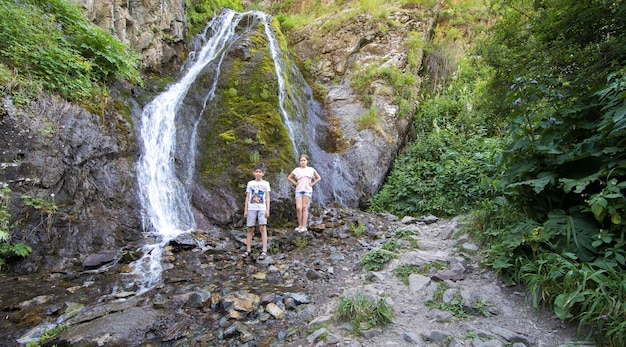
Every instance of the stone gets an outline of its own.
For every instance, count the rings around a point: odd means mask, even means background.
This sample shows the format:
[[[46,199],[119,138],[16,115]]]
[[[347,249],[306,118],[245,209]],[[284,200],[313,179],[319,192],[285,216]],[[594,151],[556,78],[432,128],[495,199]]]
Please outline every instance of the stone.
[[[104,252],[102,253],[97,253],[87,256],[83,262],[83,266],[88,268],[93,267],[97,267],[113,261],[118,257],[114,252]]]
[[[274,303],[268,303],[265,308],[267,312],[271,314],[274,318],[281,319],[285,317],[285,312],[279,307]]]

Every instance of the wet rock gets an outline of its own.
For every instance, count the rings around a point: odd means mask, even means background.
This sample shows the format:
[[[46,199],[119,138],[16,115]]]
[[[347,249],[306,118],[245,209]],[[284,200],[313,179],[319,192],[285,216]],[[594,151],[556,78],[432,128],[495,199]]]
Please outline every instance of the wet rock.
[[[65,345],[77,346],[82,345],[86,345],[139,346],[137,336],[144,336],[149,330],[158,325],[158,321],[164,316],[161,312],[148,308],[136,307],[132,307],[123,311],[113,312],[90,321],[74,326],[67,330],[63,331],[51,340],[45,342],[44,346]]]
[[[413,274],[409,275],[409,288],[410,292],[416,294],[420,293],[430,284],[431,280],[429,277],[418,274]]]
[[[320,279],[323,278],[322,274],[321,274],[317,271],[312,269],[308,269],[310,270],[307,270],[306,275],[307,279],[312,280],[310,281],[315,281]]]
[[[314,331],[314,332],[307,336],[306,340],[309,344],[313,344],[314,343],[320,339],[325,336],[329,333],[327,329],[323,328],[321,328]]]
[[[102,253],[98,253],[89,255],[83,262],[83,266],[87,268],[96,267],[112,262],[118,258],[117,254],[110,252],[104,252]]]
[[[448,320],[452,318],[454,316],[453,315],[450,311],[446,311],[438,309],[433,309],[428,312],[427,317],[428,317],[435,320],[439,322],[443,322]]]
[[[410,216],[406,216],[402,218],[401,223],[404,224],[412,224],[417,222],[418,220],[417,218]]]
[[[71,292],[63,288],[39,305],[32,304],[30,309],[42,306],[38,328],[27,334],[30,329],[24,329],[7,341],[31,341],[45,330],[53,328],[57,322],[69,325],[74,332],[94,329],[93,321],[111,326],[115,336],[93,334],[86,337],[95,344],[104,341],[109,345],[130,343],[115,329],[122,329],[104,318],[110,316],[131,320],[141,309],[156,320],[143,320],[137,325],[128,324],[127,328],[140,332],[135,338],[144,342],[185,345],[201,344],[227,346],[267,346],[271,340],[279,346],[331,345],[334,341],[345,346],[420,345],[425,342],[410,342],[406,339],[433,338],[432,331],[444,332],[453,346],[470,346],[473,340],[467,337],[470,331],[484,340],[526,339],[534,344],[555,345],[545,341],[566,340],[555,330],[564,328],[551,319],[536,326],[528,323],[537,318],[519,293],[521,289],[509,290],[501,286],[496,277],[485,271],[477,273],[468,272],[463,280],[432,281],[429,276],[411,274],[408,286],[400,282],[393,271],[401,266],[440,262],[471,265],[476,260],[455,254],[458,248],[450,247],[457,240],[444,240],[438,231],[448,228],[445,220],[429,225],[422,225],[419,237],[442,242],[442,248],[427,250],[401,250],[398,258],[383,269],[372,275],[359,266],[361,257],[370,249],[361,244],[371,245],[376,243],[365,235],[361,241],[352,235],[344,240],[334,239],[330,233],[309,240],[306,247],[281,250],[273,255],[274,263],[267,267],[255,261],[244,262],[238,257],[221,256],[224,251],[199,248],[173,248],[170,253],[174,266],[163,274],[163,282],[148,292],[120,299],[109,293],[102,293],[86,298],[87,294],[98,288],[106,272],[79,273],[68,288],[74,288]],[[333,319],[340,295],[355,295],[360,293],[376,300],[382,300],[394,310],[391,326],[379,327],[360,326],[364,335],[354,335],[351,322],[338,322]],[[453,315],[453,311],[429,309],[425,303],[434,299],[443,282],[450,288],[444,294],[445,303],[460,298],[471,319],[461,319]],[[81,300],[76,309],[54,309],[48,318],[44,312],[56,304]],[[240,242],[232,238],[214,238],[226,249],[236,249]],[[321,269],[328,267],[332,256],[342,257],[331,277]],[[303,275],[310,269],[329,276],[312,282]],[[10,302],[3,296],[3,305],[19,309],[17,303],[32,300],[38,295]],[[325,337],[312,337],[311,329],[321,326],[327,330]],[[495,310],[492,303],[498,303],[499,317],[483,316],[481,312]],[[273,242],[282,243],[287,234],[278,233],[269,236]],[[384,217],[373,215],[368,220],[379,228]],[[66,274],[55,277],[55,286],[69,280]],[[398,230],[403,226],[398,222],[386,226],[387,230]],[[213,243],[206,233],[193,233],[209,243]],[[0,325],[0,333],[13,330]],[[363,218],[363,212],[354,213],[354,218]],[[259,279],[258,274],[267,274],[267,280]],[[18,282],[22,285],[33,281],[23,280]],[[6,312],[16,318],[18,312]],[[310,337],[316,339],[312,344],[306,340]],[[519,304],[510,302],[512,296]],[[0,343],[2,347],[13,346]],[[376,275],[377,281],[370,281]]]
[[[414,345],[417,345],[421,340],[417,334],[410,332],[405,332],[403,335],[404,340]]]
[[[311,303],[311,298],[309,295],[302,293],[285,293],[285,296],[288,297],[292,298],[294,300],[299,304],[307,304]]]
[[[424,217],[421,218],[421,221],[427,224],[431,224],[436,223],[439,219],[438,217],[431,215]]]
[[[445,281],[448,280],[456,281],[461,280],[465,278],[465,267],[458,263],[453,263],[450,268],[437,272],[433,277],[433,278]]]
[[[222,300],[224,306],[228,307],[232,306],[235,310],[240,311],[247,312],[251,312],[255,311],[258,307],[260,303],[260,298],[258,295],[250,293],[246,291],[238,291],[233,293],[226,295]]]
[[[424,336],[427,340],[432,341],[436,343],[442,343],[450,338],[450,335],[443,332],[434,330],[424,335]]]

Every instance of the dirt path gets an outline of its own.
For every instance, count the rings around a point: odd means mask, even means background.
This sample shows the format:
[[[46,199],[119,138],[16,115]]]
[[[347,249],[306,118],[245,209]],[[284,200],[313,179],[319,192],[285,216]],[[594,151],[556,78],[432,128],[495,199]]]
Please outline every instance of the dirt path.
[[[533,346],[544,347],[582,345],[576,342],[576,327],[562,322],[547,311],[536,312],[532,307],[523,288],[504,286],[494,273],[479,266],[480,252],[468,237],[458,232],[459,224],[455,221],[439,221],[431,224],[410,225],[406,228],[417,230],[418,249],[403,250],[398,258],[388,263],[381,271],[367,273],[354,271],[362,255],[344,253],[345,258],[332,266],[333,275],[329,281],[315,290],[316,303],[323,302],[317,313],[317,318],[309,322],[309,330],[314,331],[316,326],[323,326],[327,331],[323,334],[312,332],[306,339],[309,344],[330,345],[334,342],[344,346]],[[373,297],[383,297],[394,307],[394,322],[388,326],[364,331],[361,338],[350,332],[349,324],[340,324],[330,319],[337,306],[337,296],[362,292]],[[437,274],[432,271],[430,276],[411,276],[409,285],[404,284],[393,271],[409,264],[417,266],[433,262],[459,264]],[[319,334],[325,336],[325,342],[315,338]],[[428,302],[440,302],[436,309]],[[440,280],[438,278],[454,277],[454,280]],[[459,271],[450,271],[453,267]]]

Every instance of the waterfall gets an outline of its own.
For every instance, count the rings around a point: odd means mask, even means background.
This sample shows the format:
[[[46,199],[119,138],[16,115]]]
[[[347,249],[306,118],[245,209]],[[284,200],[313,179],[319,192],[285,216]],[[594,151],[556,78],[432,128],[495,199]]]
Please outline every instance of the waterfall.
[[[227,10],[212,20],[207,26],[202,36],[210,36],[202,46],[199,52],[194,52],[181,79],[176,83],[170,86],[145,107],[141,115],[140,138],[142,143],[141,154],[137,166],[137,174],[144,219],[144,229],[151,242],[143,247],[143,257],[133,263],[134,275],[141,278],[140,292],[147,290],[160,281],[162,272],[161,257],[164,246],[179,235],[192,231],[195,227],[190,200],[189,185],[193,176],[194,160],[187,160],[181,170],[187,177],[182,180],[178,177],[174,161],[176,150],[176,118],[182,102],[195,78],[208,64],[217,62],[218,68],[229,44],[238,37],[235,30],[243,15]],[[197,118],[193,127],[188,152],[195,153],[195,132],[200,119]],[[215,82],[204,104],[210,102],[215,88]]]
[[[196,50],[191,52],[180,79],[143,108],[139,136],[141,143],[141,155],[137,164],[137,173],[145,234],[150,241],[142,248],[143,256],[132,264],[134,277],[139,278],[140,293],[149,289],[160,282],[162,271],[161,257],[164,247],[173,239],[196,228],[191,205],[190,189],[194,179],[197,129],[206,108],[213,100],[223,60],[229,50],[229,46],[256,24],[262,23],[276,71],[278,84],[279,110],[283,123],[289,134],[294,151],[294,166],[300,152],[307,152],[321,164],[318,171],[327,177],[329,183],[334,185],[342,180],[341,168],[337,167],[338,155],[325,153],[315,142],[317,129],[323,122],[319,119],[320,107],[312,96],[312,91],[289,55],[281,50],[272,28],[270,16],[258,11],[239,13],[229,10],[225,10],[206,25],[204,32],[195,38],[201,41]],[[208,89],[201,110],[194,115],[182,113],[181,106],[190,88],[201,72],[207,68],[213,73],[212,84]],[[319,202],[325,202],[336,200],[333,187],[319,190]],[[239,26],[243,18],[248,18],[245,28]],[[178,129],[182,123],[188,124],[182,131]],[[184,139],[177,139],[177,129]],[[180,152],[177,156],[177,145]]]
[[[308,153],[313,160],[312,164],[323,177],[324,184],[316,188],[316,192],[313,197],[313,201],[322,205],[331,203],[336,201],[343,205],[345,201],[354,201],[358,200],[353,188],[356,184],[346,168],[342,158],[337,154],[328,153],[319,147],[318,141],[317,130],[328,126],[320,118],[320,105],[313,99],[312,90],[295,64],[280,48],[269,22],[269,16],[263,16],[268,44],[275,67],[278,84],[279,108],[283,123],[289,134],[294,152],[296,166],[299,153]],[[287,78],[292,83],[286,83]]]

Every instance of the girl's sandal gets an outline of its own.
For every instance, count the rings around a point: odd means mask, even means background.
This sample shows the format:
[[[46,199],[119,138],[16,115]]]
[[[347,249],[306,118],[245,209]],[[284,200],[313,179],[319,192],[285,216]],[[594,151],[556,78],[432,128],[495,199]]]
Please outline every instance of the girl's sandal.
[[[266,252],[261,252],[261,253],[258,258],[259,260],[263,260],[265,259],[267,255]]]
[[[246,251],[242,254],[242,258],[246,258],[251,254],[247,251]]]

